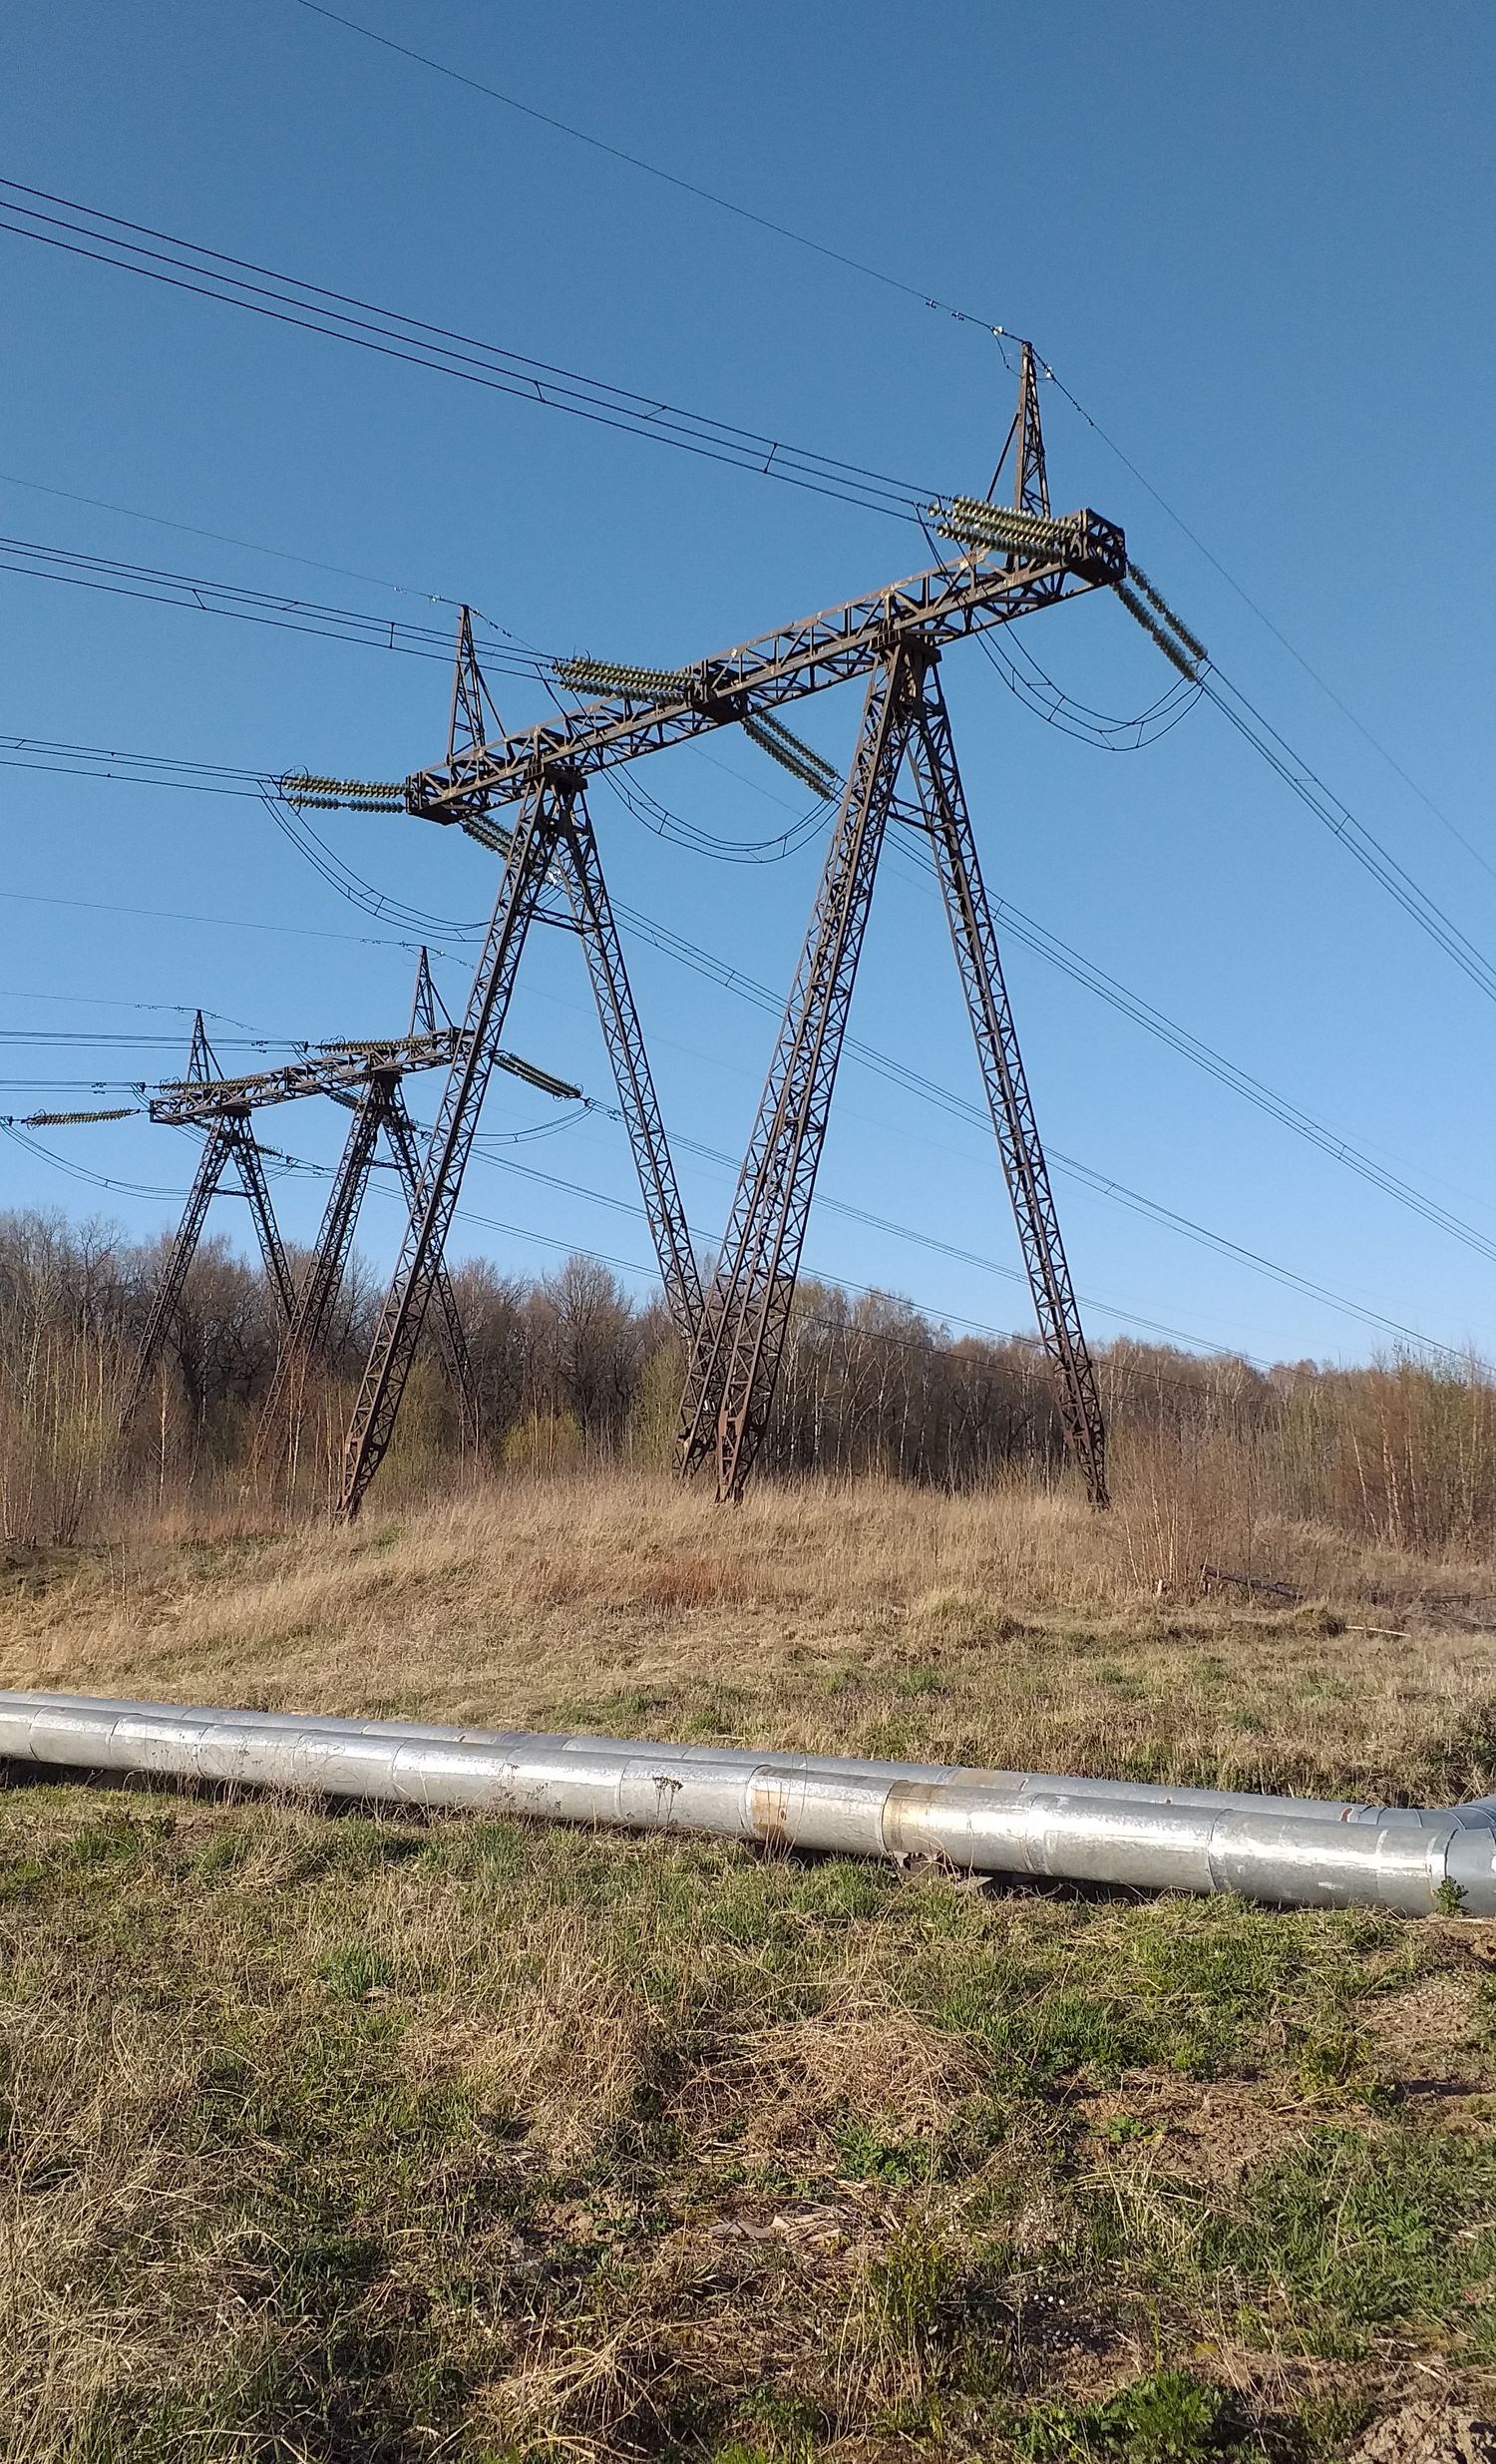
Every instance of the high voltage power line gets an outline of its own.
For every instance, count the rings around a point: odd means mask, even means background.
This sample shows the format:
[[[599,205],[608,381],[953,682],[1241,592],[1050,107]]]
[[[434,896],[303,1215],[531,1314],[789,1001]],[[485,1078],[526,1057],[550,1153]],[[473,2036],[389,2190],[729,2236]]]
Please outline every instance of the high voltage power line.
[[[1496,1242],[1381,1170],[1374,1162],[1250,1077],[1109,979],[1039,927],[1017,933],[1038,954],[1193,1060],[1288,1126],[1419,1213],[1431,1210],[1427,1218],[1487,1257],[1496,1256]],[[783,1004],[767,985],[618,901],[615,912],[649,945],[767,1014],[778,1017]],[[849,1058],[942,1109],[983,1128],[986,1120],[978,1105],[938,1084],[903,1060],[849,1033],[845,1045]],[[1155,1203],[1113,1181],[1105,1181],[1105,1193],[1126,1205],[1152,1210]],[[998,900],[993,907],[1011,925],[1020,914],[1009,903]],[[1188,1233],[1214,1245],[1224,1237],[1190,1224]],[[1065,1169],[1090,1176],[1091,1168],[1064,1156]],[[1184,1230],[1188,1219],[1169,1216],[1173,1229]],[[1101,1188],[1105,1176],[1095,1175],[1091,1185]],[[1170,1210],[1158,1209],[1161,1221]]]
[[[972,324],[995,338],[1019,340],[1005,327],[976,312],[933,296],[920,287],[729,199],[717,192],[678,176],[531,104],[437,60],[429,54],[378,33],[322,5],[320,0],[300,0],[312,13],[464,87],[714,207],[908,297],[964,324]]]
[[[322,636],[425,658],[450,659],[450,635],[440,628],[351,611],[31,542],[0,538],[0,570]],[[1224,715],[1394,901],[1488,998],[1496,999],[1496,969],[1243,694],[1214,669],[1201,687]],[[108,776],[110,762],[158,772],[149,783],[199,789],[210,776],[222,782],[225,792],[259,793],[263,784],[253,774],[210,764],[189,763],[0,736],[0,765],[61,768],[60,754],[72,751],[82,765],[79,775]],[[501,672],[549,685],[556,661],[491,630],[485,636],[485,663]],[[651,805],[656,819],[686,835],[686,827],[641,789],[611,781],[640,819]],[[1009,681],[1046,717],[1035,687],[1024,690],[1009,666]],[[1101,722],[1106,730],[1143,727],[1147,714],[1138,720]],[[1030,659],[1041,685],[1062,696]],[[766,844],[776,853],[788,843],[782,837]]]
[[[694,412],[364,299],[0,177],[0,227],[52,247],[282,323],[617,430],[654,439],[700,458],[772,477],[778,482],[907,521],[935,492],[711,416]]]
[[[0,1116],[0,1131],[22,1148],[83,1183],[136,1198],[182,1200],[185,1190],[135,1183],[62,1158],[27,1132],[26,1125]],[[556,1250],[635,1276],[652,1276],[652,1268],[461,1207],[456,1220]],[[1223,1346],[1087,1296],[1087,1307],[1120,1323],[1167,1340],[1196,1346],[1204,1355],[1243,1362],[1265,1372],[1273,1365],[1237,1348]],[[908,1298],[903,1303],[935,1325],[953,1326],[1003,1344],[1015,1340],[1012,1332]],[[332,1167],[266,1147],[261,1149],[275,1175],[330,1179]],[[569,1194],[643,1221],[643,1208],[554,1176],[531,1174]],[[814,1280],[855,1298],[895,1298],[881,1290],[818,1271]],[[827,1209],[897,1233],[903,1230],[848,1204],[826,1200]],[[875,1341],[903,1344],[914,1339],[896,1337],[885,1330],[839,1328],[812,1315],[810,1321],[834,1332],[855,1332]],[[1023,1281],[1017,1270],[972,1256],[971,1262],[1006,1280]],[[912,1232],[901,1235],[940,1251],[948,1246]],[[694,1151],[730,1164],[718,1151],[697,1146]],[[1429,1343],[1428,1349],[1459,1359],[1448,1348]]]
[[[693,199],[996,341],[1009,366],[1008,344],[1022,341],[1015,329],[985,311],[952,302],[905,278],[667,169],[410,45],[398,41],[326,6],[323,0],[298,0],[298,4],[333,25]],[[1496,868],[1341,697],[1043,357],[1039,370],[1077,415],[1332,704],[1483,870],[1496,877]]]
[[[1394,1338],[1451,1358],[1462,1357],[1455,1348],[1197,1225],[1054,1149],[1060,1168],[1093,1190],[1146,1215],[1182,1235],[1235,1258],[1268,1278]],[[1021,1281],[1018,1271],[847,1201],[822,1199],[823,1208],[905,1242],[1010,1280]],[[642,1217],[637,1205],[492,1154],[488,1159],[533,1180],[613,1209]],[[1118,1320],[1167,1337],[1213,1349],[1205,1340],[1085,1294],[1086,1305]],[[134,1195],[181,1196],[181,1191],[145,1191],[97,1173],[33,1144],[33,1150],[75,1177]],[[144,1093],[140,1080],[0,1081],[17,1085]],[[736,1169],[735,1159],[699,1141],[676,1139],[675,1144],[714,1163]],[[982,1126],[976,1107],[947,1094],[945,1108]],[[878,1057],[862,1046],[856,1055],[869,1066]],[[692,1226],[693,1237],[709,1245],[710,1235]],[[588,1101],[587,1109],[611,1112],[611,1108]],[[5,1125],[18,1133],[27,1124],[10,1121]],[[931,1082],[925,1082],[930,1093],[944,1095]],[[306,1164],[306,1170],[321,1171],[321,1166]]]
[[[225,616],[439,662],[451,667],[452,628],[401,618],[377,617],[361,612],[173,571],[15,538],[0,537],[0,570],[97,592]],[[539,654],[513,648],[496,629],[483,635],[485,660],[494,670],[540,681],[547,663]]]
[[[280,562],[356,581],[434,606],[443,606],[456,610],[462,603],[456,599],[324,560],[176,519],[75,490],[63,489],[15,474],[0,472],[0,484],[118,515],[137,522],[239,549]]]
[[[935,491],[705,415],[687,411],[403,313],[16,182],[0,179],[0,229],[175,287],[449,375],[873,511],[922,524]],[[1496,1002],[1496,968],[1221,670],[1213,665],[1205,676],[1211,701],[1315,817],[1409,917],[1487,998]],[[289,629],[324,629],[288,615],[280,620]],[[132,595],[134,586],[121,580],[108,586]]]
[[[1475,1230],[1351,1149],[1228,1063],[1037,927],[1022,918],[1029,946],[1131,1017],[1252,1100],[1432,1222],[1487,1256],[1496,1256],[1496,1247]],[[1450,1350],[1412,1328],[1202,1225],[1059,1149],[1054,1150],[1057,1166],[1086,1187],[1196,1243],[1392,1336],[1445,1352]],[[616,913],[649,944],[776,1017],[781,1006],[771,990],[649,917],[619,904]],[[977,1127],[984,1124],[979,1107],[875,1046],[849,1036],[848,1053],[863,1066]],[[88,1031],[0,1030],[0,1041],[23,1035],[27,1041],[137,1046],[174,1043],[175,1038]],[[862,1219],[892,1235],[983,1265],[991,1263],[865,1212]],[[727,1160],[714,1150],[698,1148],[716,1162]],[[259,1039],[246,1048],[267,1049],[271,1039]]]
[[[1004,898],[992,902],[1010,937],[1287,1128],[1446,1234],[1496,1263],[1496,1242],[1207,1044]],[[623,902],[614,902],[617,914],[652,947],[774,1016],[783,1007],[777,995],[726,961]],[[946,1090],[894,1056],[849,1035],[849,1054],[923,1097],[979,1125],[983,1117],[975,1104]],[[394,920],[401,905],[366,883],[337,857],[324,867],[293,834],[292,841],[338,893]],[[172,771],[213,771],[214,765],[170,762],[166,756],[98,752],[100,761],[125,766],[86,773],[94,776],[140,780],[148,769],[163,774],[150,783],[173,783]],[[38,1031],[28,1041],[144,1044],[157,1038],[89,1033],[55,1034]],[[463,924],[407,910],[414,925],[467,936],[482,930],[481,922]],[[1125,1204],[1152,1210],[1155,1202],[1108,1180],[1104,1190]],[[223,778],[253,782],[241,791],[265,795],[265,774],[226,769]],[[37,750],[60,756],[92,754],[95,748],[53,743]],[[1066,1168],[1089,1177],[1091,1168],[1064,1157]],[[1222,1238],[1193,1225],[1190,1232],[1213,1241]],[[15,1036],[16,1030],[0,1030],[0,1043]],[[0,746],[28,741],[0,736]],[[66,759],[40,766],[69,768]],[[1105,1176],[1094,1176],[1089,1185],[1101,1187]],[[1187,1220],[1168,1216],[1178,1228]]]
[[[1019,1282],[1023,1280],[1017,1269],[1009,1269],[852,1205],[823,1199],[822,1206],[869,1226]],[[1315,1298],[1378,1327],[1383,1332],[1455,1358],[1460,1354],[1373,1310],[1366,1309],[1293,1275],[1290,1270],[1273,1270],[1275,1276]],[[641,1217],[642,1211],[636,1203],[593,1190],[510,1158],[490,1158],[505,1170],[618,1211]],[[711,1148],[679,1140],[675,1143],[736,1171],[738,1160]],[[1143,1326],[1151,1323],[1095,1299],[1093,1295],[1079,1294],[1086,1306]],[[1178,1331],[1161,1329],[1152,1321],[1151,1332]],[[708,1237],[696,1230],[698,1239]]]
[[[598,668],[626,697],[643,678],[644,713],[630,709],[615,725],[615,760],[723,723],[724,714],[748,720],[754,658],[764,668],[756,689],[766,697],[752,706],[760,732],[766,711],[787,690],[772,657],[784,657],[789,694],[862,670],[872,660],[868,709],[877,710],[879,734],[864,740],[855,794],[850,783],[822,887],[835,878],[856,924],[839,940],[819,906],[730,1226],[724,1308],[734,1313],[730,1362],[697,1302],[689,1314],[692,1366],[687,1396],[687,1459],[695,1459],[716,1428],[719,1494],[736,1494],[762,1436],[825,1120],[825,1110],[792,1112],[778,1125],[792,1079],[797,1106],[814,1085],[817,1105],[829,1103],[878,848],[906,754],[918,775],[1038,1315],[1041,1338],[1058,1373],[1066,1437],[1077,1447],[1094,1503],[1105,1504],[1104,1427],[1033,1125],[931,647],[963,607],[968,616],[1011,589],[1012,605],[981,620],[1000,622],[1046,602],[1044,556],[1008,556],[968,577],[953,598],[940,575],[924,577],[904,595],[832,614],[848,620],[843,663],[817,673],[821,635],[806,631],[804,646],[784,650],[780,635],[771,658],[762,643],[734,653],[743,674],[730,712],[718,709],[717,686],[693,688],[682,704],[680,671]],[[451,1219],[491,1057],[495,971],[519,916],[516,958],[532,911],[546,916],[545,886],[565,880],[590,904],[576,907],[576,930],[592,934],[588,957],[673,1313],[684,1324],[664,1245],[667,1234],[690,1266],[689,1242],[651,1092],[630,1112],[643,1069],[648,1079],[599,871],[586,889],[591,827],[576,788],[584,766],[601,766],[601,751],[574,765],[576,743],[612,741],[589,708],[577,722],[534,730],[534,753],[519,751],[526,739],[506,740],[478,668],[465,613],[452,716],[451,777],[435,769],[403,786],[363,789],[372,810],[402,807],[439,820],[459,820],[487,843],[508,846],[509,832],[487,819],[491,806],[518,796],[527,758],[535,762],[540,802],[521,826],[503,901],[486,938],[469,1014],[473,1022],[464,1071],[454,1073],[432,1136],[427,1179],[419,1184],[407,1166],[414,1211],[348,1439],[344,1508],[353,1511],[387,1444],[434,1277],[441,1278],[442,1227]],[[923,492],[844,460],[805,451],[34,190],[0,182],[0,226],[176,287],[631,432],[869,509],[911,518],[924,526]],[[1021,348],[1020,400],[1009,442],[1016,440],[1016,512],[972,504],[983,558],[997,545],[1031,550],[1040,533],[1059,552],[1050,596],[1111,584],[1192,684],[1198,685],[1404,912],[1488,997],[1496,1000],[1496,968],[1230,681],[1210,669],[1205,651],[1144,577],[1127,564],[1121,533],[1095,515],[1077,515],[1067,524],[1053,522],[1044,486],[1034,364],[1028,345]],[[1069,1156],[1061,1165],[1114,1202],[1414,1344],[1429,1341],[1405,1326],[1275,1263]],[[373,889],[322,842],[300,815],[286,817],[268,788],[263,792],[276,824],[343,897],[401,929],[465,934],[467,926],[426,915]],[[980,1115],[936,1085],[872,1047],[854,1046],[855,1055],[879,1072],[952,1111]],[[1177,690],[1134,722],[1106,721],[1068,706],[1092,741],[1111,741],[1119,726],[1136,728],[1139,742],[1151,719],[1171,723],[1184,712]],[[92,576],[92,585],[160,599],[183,581],[150,568]],[[259,593],[258,617],[309,630],[297,608]],[[268,1267],[279,1258],[267,1201],[257,1195],[246,1164],[245,1191],[257,1205]],[[792,736],[806,782],[823,791],[835,783],[827,766]],[[674,817],[640,791],[619,790],[638,817],[668,827]],[[730,1384],[756,1327],[759,1351],[751,1352],[753,1383],[740,1391]],[[669,935],[663,945],[699,968],[710,956]],[[856,883],[845,868],[865,842],[874,852]],[[939,505],[930,510],[944,537],[966,538]],[[1009,661],[1004,673],[1015,691],[1030,681]],[[567,750],[554,777],[542,765],[558,747]],[[657,1202],[662,1169],[669,1189],[663,1224]],[[338,790],[339,781],[308,777],[307,789]],[[379,627],[386,646],[395,647],[397,624]],[[648,694],[665,705],[658,721],[649,714]],[[768,1282],[759,1281],[759,1257],[771,1257]],[[793,1225],[782,1273],[779,1244]],[[731,989],[743,993],[747,982],[732,971]],[[371,638],[367,630],[342,631],[342,638]],[[904,628],[929,626],[929,642]],[[722,1411],[711,1400],[724,1377]],[[616,1035],[608,1028],[607,1002],[611,998]],[[665,930],[641,920],[651,938]],[[1060,724],[1057,706],[1041,713]],[[760,1151],[756,1140],[767,1135],[774,1143]],[[186,767],[177,783],[195,783]]]
[[[450,659],[450,634],[441,628],[354,612],[30,542],[0,538],[0,570],[246,620],[426,658]],[[1238,688],[1213,669],[1200,689],[1402,910],[1487,997],[1496,1001],[1496,968]],[[548,684],[556,662],[547,655],[486,634],[485,661],[494,670]],[[250,775],[211,764],[156,763],[183,774],[152,782],[189,789],[214,770],[230,792],[259,793]],[[39,767],[45,748],[22,737],[3,737],[0,765]],[[616,789],[642,818],[641,806],[653,805],[656,818],[686,830],[639,787],[613,780]],[[1007,661],[1011,686],[1048,718],[1038,686],[1025,687]],[[99,761],[148,763],[151,758],[60,746]],[[1107,730],[1144,727],[1149,713],[1138,719],[1104,721]],[[1181,708],[1164,717],[1164,725],[1177,723]],[[783,836],[766,844],[776,853],[785,843]],[[80,775],[109,775],[103,768],[81,770]],[[1040,685],[1058,691],[1037,669]]]
[[[16,1143],[80,1182],[141,1199],[183,1199],[184,1190],[139,1184],[85,1166],[46,1147],[15,1120],[0,1118],[0,1129]],[[823,1198],[822,1209],[1013,1282],[1024,1281],[1019,1271],[897,1223],[851,1203]],[[1266,1370],[1272,1365],[1238,1348],[1224,1346],[1084,1293],[1080,1295],[1087,1309],[1142,1332]],[[480,1149],[482,1160],[562,1193],[641,1221],[646,1217],[640,1204]],[[457,1220],[588,1259],[631,1274],[648,1275],[651,1269],[581,1247],[573,1242],[478,1214],[466,1207],[457,1209]],[[1455,1362],[1465,1357],[1456,1349],[1314,1286],[1302,1286],[1330,1305],[1424,1350]],[[1011,1342],[1013,1330],[996,1328],[909,1297],[906,1304],[934,1323],[952,1325],[991,1339]],[[332,1167],[265,1147],[261,1152],[282,1171],[325,1179],[332,1177]],[[817,1269],[814,1279],[855,1297],[887,1297],[878,1286],[865,1286]],[[698,1141],[676,1140],[683,1149],[735,1170],[735,1159]],[[709,1237],[695,1227],[695,1238]]]
[[[999,895],[991,902],[1008,939],[1016,941],[1238,1094],[1373,1186],[1487,1258],[1496,1261],[1496,1240],[1468,1223],[1221,1053]],[[933,890],[927,869],[925,886]]]
[[[91,900],[57,894],[27,893],[0,886],[0,900],[29,905],[54,906],[75,911],[195,925],[224,930],[244,931],[339,942],[360,947],[415,952],[415,940],[390,938],[287,923],[283,920],[213,916],[194,911],[174,911],[115,901]]]

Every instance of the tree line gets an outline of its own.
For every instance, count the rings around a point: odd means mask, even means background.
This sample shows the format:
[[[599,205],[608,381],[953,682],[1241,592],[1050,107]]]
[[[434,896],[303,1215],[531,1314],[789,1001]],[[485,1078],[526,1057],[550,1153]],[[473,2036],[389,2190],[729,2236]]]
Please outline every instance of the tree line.
[[[0,1539],[63,1540],[104,1530],[133,1512],[247,1482],[318,1507],[334,1494],[349,1408],[383,1292],[355,1257],[340,1295],[328,1350],[303,1390],[299,1443],[259,1426],[283,1328],[265,1277],[216,1238],[200,1245],[151,1388],[129,1432],[119,1430],[120,1403],[169,1245],[131,1242],[109,1225],[31,1211],[0,1216]],[[1405,1358],[1347,1370],[1298,1363],[1264,1371],[1241,1360],[1118,1341],[1096,1355],[1118,1476],[1251,1496],[1257,1514],[1307,1517],[1405,1548],[1479,1550],[1496,1538],[1496,1388],[1481,1364],[1437,1367]],[[451,1272],[477,1383],[476,1423],[460,1406],[429,1343],[417,1361],[385,1478],[396,1491],[482,1471],[567,1473],[618,1459],[664,1467],[671,1459],[684,1363],[661,1301],[635,1302],[602,1264],[574,1255],[552,1275],[526,1279],[471,1260]],[[956,1489],[1010,1479],[1050,1485],[1065,1477],[1063,1442],[1047,1369],[1033,1339],[957,1336],[893,1294],[859,1297],[807,1279],[798,1290],[763,1464],[770,1474],[884,1477]]]

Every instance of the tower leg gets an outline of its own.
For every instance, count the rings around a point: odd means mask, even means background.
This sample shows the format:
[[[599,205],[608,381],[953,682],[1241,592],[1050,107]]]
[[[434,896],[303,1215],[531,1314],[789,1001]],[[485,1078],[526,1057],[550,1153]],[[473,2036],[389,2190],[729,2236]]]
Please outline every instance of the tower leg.
[[[886,823],[919,705],[920,663],[917,654],[901,646],[870,674],[859,742],[739,1183],[716,1277],[706,1298],[689,1364],[680,1435],[680,1466],[688,1472],[715,1449],[718,1498],[738,1497],[762,1439],[774,1392],[843,1038]]]
[[[434,1290],[438,1310],[440,1342],[447,1374],[456,1397],[467,1434],[476,1447],[481,1432],[477,1384],[463,1323],[444,1260],[438,1262]],[[389,1082],[382,1122],[412,1213],[420,1202],[421,1164],[416,1127],[407,1110],[398,1078]]]
[[[268,1447],[284,1437],[289,1460],[295,1457],[307,1368],[313,1357],[325,1348],[334,1302],[342,1281],[376,1145],[381,1116],[379,1076],[368,1082],[356,1105],[313,1250],[254,1434],[253,1459],[257,1465]]]
[[[407,1233],[385,1301],[347,1436],[340,1511],[353,1516],[389,1445],[412,1359],[436,1284],[447,1237],[528,931],[568,815],[573,790],[546,782],[531,792],[523,806],[507,860],[505,876],[470,993],[460,1043],[440,1104]]]
[[[703,1307],[698,1271],[593,833],[580,796],[572,807],[572,827],[561,849],[561,871],[591,977],[599,1017],[628,1133],[672,1323],[685,1346],[693,1343]]]
[[[125,1432],[137,1412],[157,1363],[199,1240],[207,1209],[234,1148],[230,1121],[222,1118],[213,1121],[205,1140],[170,1257],[152,1304],[121,1409],[120,1427]]]
[[[273,1213],[262,1159],[247,1115],[229,1115],[225,1122],[231,1149],[255,1227],[265,1271],[287,1326],[295,1316],[296,1290]]]
[[[955,952],[1042,1340],[1055,1377],[1066,1442],[1078,1459],[1093,1505],[1106,1506],[1105,1427],[1095,1374],[1082,1327],[1016,1035],[942,694],[933,666],[924,681],[919,722],[911,739],[910,756],[931,836]]]

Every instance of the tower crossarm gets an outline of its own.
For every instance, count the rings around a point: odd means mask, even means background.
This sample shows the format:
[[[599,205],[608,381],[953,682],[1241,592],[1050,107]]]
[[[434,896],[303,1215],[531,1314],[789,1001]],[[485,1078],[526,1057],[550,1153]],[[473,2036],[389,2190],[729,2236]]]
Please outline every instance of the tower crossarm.
[[[368,1084],[376,1076],[450,1066],[460,1045],[460,1031],[455,1027],[389,1039],[350,1040],[321,1046],[289,1064],[234,1079],[187,1079],[164,1082],[152,1097],[149,1109],[153,1121],[175,1124],[201,1122],[312,1094],[336,1094]]]
[[[522,733],[498,735],[406,780],[406,810],[433,821],[462,824],[498,804],[518,802],[547,775],[563,775],[573,789],[585,776],[870,672],[900,646],[934,649],[1126,577],[1125,537],[1118,527],[1089,509],[1042,525],[1050,544],[1013,560],[1013,551],[976,544],[953,550],[950,561],[790,624],[631,690],[625,681],[606,697]],[[935,505],[931,515],[947,534],[947,508]]]

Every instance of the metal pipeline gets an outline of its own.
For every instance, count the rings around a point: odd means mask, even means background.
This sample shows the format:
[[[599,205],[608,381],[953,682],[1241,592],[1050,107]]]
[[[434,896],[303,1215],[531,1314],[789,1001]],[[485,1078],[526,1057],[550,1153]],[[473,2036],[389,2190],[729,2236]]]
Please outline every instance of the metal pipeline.
[[[219,1706],[149,1703],[130,1698],[100,1698],[61,1692],[10,1694],[0,1691],[0,1720],[12,1709],[78,1711],[217,1724],[228,1718],[241,1725],[475,1744],[496,1752],[551,1747],[570,1753],[596,1751],[678,1763],[711,1763],[725,1768],[754,1769],[769,1761],[777,1768],[850,1774],[882,1779],[993,1787],[1005,1793],[1074,1793],[1133,1802],[1230,1811],[1280,1811],[1300,1818],[1335,1822],[1412,1821],[1416,1814],[1352,1801],[1329,1801],[1188,1787],[1181,1784],[1071,1777],[890,1759],[825,1756],[794,1751],[620,1739],[604,1734],[513,1732],[426,1722],[223,1709]]]
[[[1369,1905],[1414,1915],[1440,1910],[1496,1915],[1496,1807],[1489,1801],[1446,1810],[1390,1809],[1023,1774],[587,1738],[454,1729],[414,1722],[357,1721],[21,1693],[0,1693],[0,1760],[229,1784],[406,1806],[734,1839],[784,1848],[881,1856],[928,1856],[970,1870],[1170,1890],[1228,1892],[1277,1905]]]

